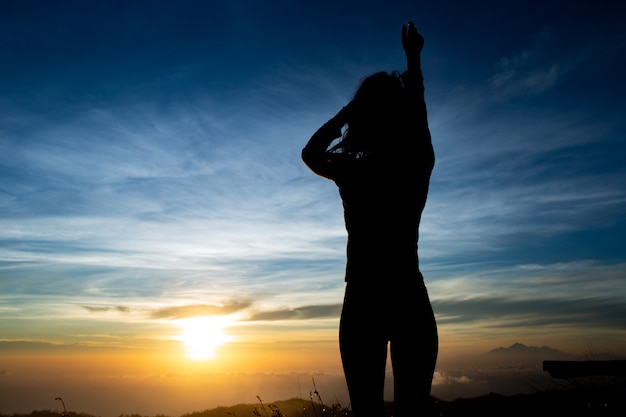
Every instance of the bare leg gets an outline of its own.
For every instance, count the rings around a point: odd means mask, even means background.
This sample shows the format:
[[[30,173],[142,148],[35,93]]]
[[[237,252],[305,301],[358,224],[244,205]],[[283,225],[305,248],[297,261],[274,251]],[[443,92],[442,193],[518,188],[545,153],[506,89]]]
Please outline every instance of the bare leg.
[[[390,348],[394,379],[394,417],[406,417],[412,415],[428,416],[433,411],[430,397],[432,382],[438,351],[438,337],[435,319],[428,296],[421,281],[415,290],[409,291],[401,291],[397,293],[395,317],[393,321]],[[411,300],[402,300],[406,294],[411,294]]]
[[[387,341],[384,330],[384,324],[381,319],[379,310],[375,307],[380,305],[380,295],[376,295],[376,291],[364,288],[358,288],[353,285],[347,284],[341,318],[339,336],[341,356],[353,414],[354,417],[384,417],[384,383],[387,352]]]

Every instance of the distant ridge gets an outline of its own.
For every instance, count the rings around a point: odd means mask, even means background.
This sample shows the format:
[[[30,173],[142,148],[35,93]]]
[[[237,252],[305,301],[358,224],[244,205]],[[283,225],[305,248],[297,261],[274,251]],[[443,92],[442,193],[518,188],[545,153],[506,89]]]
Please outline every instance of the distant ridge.
[[[482,366],[494,366],[507,368],[511,367],[526,366],[530,366],[540,368],[544,360],[573,360],[578,359],[578,356],[555,349],[548,346],[531,346],[517,342],[507,347],[499,347],[477,356],[482,358],[485,362]]]
[[[535,347],[537,346],[528,346],[521,343],[517,342],[506,348],[504,347],[500,347],[491,350],[486,353],[489,354],[529,354],[552,355],[565,355],[569,356],[570,355],[559,350],[551,348],[547,346]]]

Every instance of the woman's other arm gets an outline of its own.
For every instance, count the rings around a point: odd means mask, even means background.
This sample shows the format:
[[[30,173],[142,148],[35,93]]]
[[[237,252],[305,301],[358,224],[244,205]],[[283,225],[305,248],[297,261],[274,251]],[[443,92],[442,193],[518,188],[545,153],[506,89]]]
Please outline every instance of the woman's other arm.
[[[346,106],[341,111],[317,130],[310,139],[302,151],[302,160],[313,172],[321,176],[332,180],[334,178],[333,165],[331,160],[328,155],[327,150],[331,143],[336,139],[342,136],[342,128],[346,122]]]

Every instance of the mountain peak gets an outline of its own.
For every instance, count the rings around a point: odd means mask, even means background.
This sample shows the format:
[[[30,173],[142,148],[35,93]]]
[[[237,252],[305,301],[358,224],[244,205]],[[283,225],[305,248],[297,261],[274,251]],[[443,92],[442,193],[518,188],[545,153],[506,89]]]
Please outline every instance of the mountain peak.
[[[495,349],[489,351],[488,354],[533,354],[537,353],[544,354],[564,354],[560,351],[546,346],[536,347],[538,346],[528,346],[522,343],[517,342],[507,347],[499,347]]]

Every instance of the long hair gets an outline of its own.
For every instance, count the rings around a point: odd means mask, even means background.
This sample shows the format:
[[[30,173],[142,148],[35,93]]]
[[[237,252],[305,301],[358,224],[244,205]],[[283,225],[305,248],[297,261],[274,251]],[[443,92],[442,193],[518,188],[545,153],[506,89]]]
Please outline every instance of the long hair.
[[[394,138],[403,133],[407,118],[406,92],[399,73],[395,71],[391,73],[378,72],[363,79],[352,100],[348,106],[347,121],[347,127],[340,142],[330,150],[355,157],[360,157],[379,152],[393,145]]]

